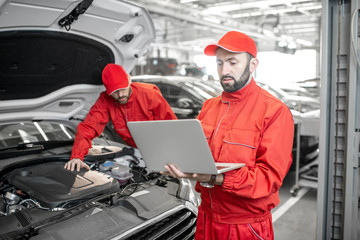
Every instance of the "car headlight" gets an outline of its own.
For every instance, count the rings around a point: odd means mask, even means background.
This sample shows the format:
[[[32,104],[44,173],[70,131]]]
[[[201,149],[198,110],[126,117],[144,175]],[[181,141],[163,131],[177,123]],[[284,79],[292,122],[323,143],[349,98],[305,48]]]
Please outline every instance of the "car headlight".
[[[195,206],[198,207],[200,204],[200,199],[199,194],[196,193],[194,189],[195,182],[193,183],[188,179],[184,179],[180,178],[178,183],[172,182],[168,182],[167,185],[167,189],[168,193],[177,197],[177,198],[185,200],[191,203]]]

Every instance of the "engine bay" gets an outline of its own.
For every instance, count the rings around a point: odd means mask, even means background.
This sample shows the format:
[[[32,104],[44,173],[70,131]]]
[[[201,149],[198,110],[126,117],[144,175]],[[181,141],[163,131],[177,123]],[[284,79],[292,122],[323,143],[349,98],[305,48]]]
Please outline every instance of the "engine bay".
[[[119,190],[119,182],[110,176],[101,172],[92,170],[88,171],[82,170],[80,172],[64,170],[64,162],[51,162],[17,169],[6,175],[0,194],[0,215],[8,215],[16,211],[29,207],[38,207],[42,209],[46,209],[52,211],[59,210],[63,210],[70,207],[79,202],[80,199],[90,199],[99,195],[115,192]]]
[[[125,148],[118,152],[122,156],[109,156],[98,151],[95,153],[91,152],[87,160],[91,170],[87,171],[82,169],[78,172],[64,169],[65,162],[60,158],[44,158],[35,160],[36,164],[28,164],[21,167],[16,167],[2,176],[0,183],[0,216],[6,216],[18,211],[30,208],[37,208],[50,211],[61,211],[77,205],[80,203],[101,195],[105,195],[118,192],[127,185],[129,181],[133,176],[134,169],[142,169],[145,165],[140,157],[136,156],[132,149]]]
[[[92,149],[84,160],[91,170],[70,171],[63,168],[69,158],[68,154],[62,155],[53,150],[56,155],[49,156],[49,152],[32,158],[19,156],[0,171],[0,239],[27,239],[46,233],[41,239],[48,239],[46,234],[52,235],[54,230],[58,233],[63,233],[62,229],[67,229],[71,226],[85,226],[103,231],[101,226],[96,224],[98,218],[115,223],[112,231],[118,232],[120,228],[136,226],[143,221],[153,219],[160,213],[179,205],[178,194],[182,196],[178,189],[182,186],[179,181],[156,172],[147,172],[144,161],[137,149],[124,147],[118,148],[99,146]],[[74,230],[74,234],[80,233]]]

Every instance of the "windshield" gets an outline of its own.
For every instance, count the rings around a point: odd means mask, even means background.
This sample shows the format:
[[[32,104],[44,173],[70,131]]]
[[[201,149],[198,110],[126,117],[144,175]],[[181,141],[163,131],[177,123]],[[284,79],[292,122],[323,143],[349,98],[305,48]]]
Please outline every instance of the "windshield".
[[[307,90],[303,88],[292,89],[288,88],[283,88],[282,90],[286,92],[288,94],[294,96],[303,96],[311,98],[316,98],[316,96],[315,95],[311,93]]]
[[[216,91],[217,90],[213,88],[204,84],[199,83],[195,82],[194,83],[186,82],[185,81],[184,86],[185,88],[195,96],[200,99],[202,99],[202,102],[213,97],[220,95],[220,93]]]
[[[75,136],[75,132],[69,127],[65,125],[59,123],[49,122],[18,122],[20,123],[15,123],[0,125],[0,147],[5,147],[12,146],[16,145],[20,143],[29,143],[49,141],[66,141],[73,140]]]
[[[288,98],[289,95],[284,91],[280,89],[272,87],[267,84],[261,83],[262,82],[257,82],[258,85],[262,88],[269,92],[269,93],[283,101],[287,98]]]
[[[216,86],[215,84],[212,84],[205,81],[200,81],[198,82],[194,82],[194,86],[195,85],[201,89],[203,91],[204,91],[210,95],[212,96],[210,97],[215,97],[219,96],[222,92],[222,90],[221,85]]]

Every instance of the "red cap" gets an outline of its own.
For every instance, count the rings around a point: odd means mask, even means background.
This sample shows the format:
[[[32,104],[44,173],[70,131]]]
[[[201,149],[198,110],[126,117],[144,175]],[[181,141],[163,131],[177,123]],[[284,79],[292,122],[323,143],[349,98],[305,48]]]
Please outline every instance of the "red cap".
[[[250,54],[254,57],[258,56],[257,55],[257,50],[256,45],[254,40],[247,35],[243,33],[235,31],[231,31],[227,33],[218,41],[218,43],[211,44],[205,47],[204,51],[205,55],[210,56],[215,56],[216,50],[219,46],[220,47],[228,51],[237,53],[238,52],[246,52]]]
[[[130,86],[130,82],[128,78],[128,75],[122,67],[122,66],[114,64],[107,64],[103,70],[102,75],[102,79],[108,95],[110,95],[114,92],[118,90],[127,88]]]

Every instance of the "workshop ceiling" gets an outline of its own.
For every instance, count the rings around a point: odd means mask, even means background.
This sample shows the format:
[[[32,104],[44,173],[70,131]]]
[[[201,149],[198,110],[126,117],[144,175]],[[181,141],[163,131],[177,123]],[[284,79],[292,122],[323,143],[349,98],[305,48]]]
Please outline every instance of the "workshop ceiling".
[[[150,13],[154,21],[157,37],[154,46],[177,49],[187,51],[201,51],[206,44],[217,41],[224,33],[230,30],[238,30],[248,34],[256,40],[260,52],[261,51],[287,49],[319,49],[321,9],[321,0],[232,0],[228,1],[210,0],[137,0],[133,2],[144,6]]]

